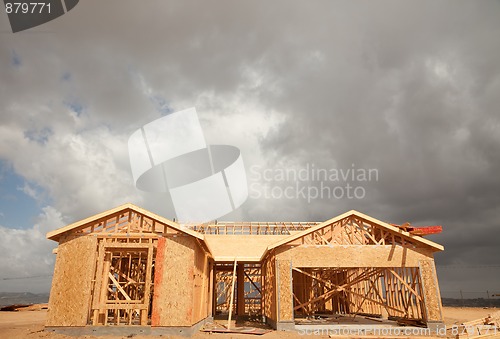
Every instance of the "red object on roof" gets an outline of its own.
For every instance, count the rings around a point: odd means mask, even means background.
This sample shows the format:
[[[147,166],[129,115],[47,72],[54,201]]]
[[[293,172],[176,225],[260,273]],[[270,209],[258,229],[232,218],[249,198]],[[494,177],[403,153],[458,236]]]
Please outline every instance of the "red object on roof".
[[[430,226],[414,227],[410,227],[413,229],[409,230],[410,234],[419,235],[438,234],[442,232],[442,226],[436,225],[434,226]]]
[[[429,226],[421,226],[415,227],[410,225],[410,223],[406,223],[402,225],[392,224],[390,225],[392,225],[410,233],[410,234],[415,235],[422,236],[432,234],[438,234],[442,232],[442,226],[437,225]]]

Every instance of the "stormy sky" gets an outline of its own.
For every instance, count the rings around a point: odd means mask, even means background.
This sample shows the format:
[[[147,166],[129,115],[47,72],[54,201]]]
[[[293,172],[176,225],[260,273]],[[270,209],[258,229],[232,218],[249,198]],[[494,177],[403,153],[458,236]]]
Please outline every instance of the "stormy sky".
[[[0,291],[48,291],[55,257],[51,252],[56,243],[44,239],[46,232],[129,201],[172,219],[175,215],[162,196],[136,190],[132,177],[126,144],[130,135],[144,124],[176,111],[195,106],[208,144],[234,145],[241,150],[250,189],[247,201],[236,211],[220,218],[224,220],[271,221],[323,221],[353,208],[392,224],[410,222],[414,225],[443,225],[443,233],[428,238],[445,246],[445,251],[435,256],[442,291],[500,291],[500,3],[496,1],[469,2],[461,1],[178,1],[84,0],[68,13],[48,23],[23,32],[12,33],[6,13],[0,13],[0,253]],[[332,172],[375,169],[378,174],[376,180],[348,180],[281,179],[275,175],[286,169],[297,172],[313,168]],[[362,197],[302,196],[300,189],[361,187]]]

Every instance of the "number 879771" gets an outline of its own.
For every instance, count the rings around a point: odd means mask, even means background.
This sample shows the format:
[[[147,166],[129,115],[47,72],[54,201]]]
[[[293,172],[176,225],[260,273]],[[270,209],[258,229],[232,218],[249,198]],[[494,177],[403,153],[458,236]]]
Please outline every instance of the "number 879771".
[[[50,14],[51,8],[50,3],[38,2],[16,2],[12,3],[5,3],[5,9],[7,14],[12,14],[10,13],[19,14],[17,13],[30,14],[38,13],[40,14],[44,12]]]

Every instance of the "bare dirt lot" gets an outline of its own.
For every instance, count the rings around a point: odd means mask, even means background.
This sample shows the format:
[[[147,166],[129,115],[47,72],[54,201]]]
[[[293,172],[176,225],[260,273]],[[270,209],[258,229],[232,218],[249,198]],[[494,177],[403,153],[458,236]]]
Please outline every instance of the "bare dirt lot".
[[[36,339],[43,338],[52,339],[75,338],[73,337],[44,331],[44,324],[48,310],[34,310],[35,311],[0,312],[0,338],[16,339],[21,338]],[[484,317],[499,310],[494,308],[482,309],[484,308],[466,308],[444,307],[445,324],[448,326]],[[278,332],[275,331],[259,336],[244,334],[212,334],[200,332],[193,336],[194,339],[245,338],[249,339],[254,338],[272,339],[277,338],[304,338],[297,332]],[[105,336],[100,337],[94,336],[86,336],[83,338],[94,339],[109,339],[128,338],[121,336]],[[311,337],[318,338],[328,338],[328,335],[311,335]],[[136,339],[149,339],[149,336],[132,336]],[[408,336],[393,336],[393,338],[411,338]],[[348,337],[342,336],[336,338],[359,338],[359,336]],[[500,334],[497,335],[489,338],[500,338]],[[374,338],[374,336],[367,336],[363,338]],[[178,339],[183,337],[170,337]]]

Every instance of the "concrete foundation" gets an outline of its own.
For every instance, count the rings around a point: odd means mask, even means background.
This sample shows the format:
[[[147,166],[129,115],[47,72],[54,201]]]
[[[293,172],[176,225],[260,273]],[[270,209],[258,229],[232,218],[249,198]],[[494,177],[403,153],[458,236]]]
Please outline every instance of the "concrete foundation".
[[[213,317],[208,317],[190,327],[162,327],[140,326],[92,326],[70,327],[45,327],[45,331],[58,333],[70,336],[78,337],[91,335],[96,336],[107,335],[124,336],[147,335],[157,336],[170,335],[184,336],[189,337],[195,334],[206,322],[213,322]]]
[[[276,325],[276,330],[281,331],[295,331],[295,325],[294,321],[290,321],[292,322],[277,322]]]

